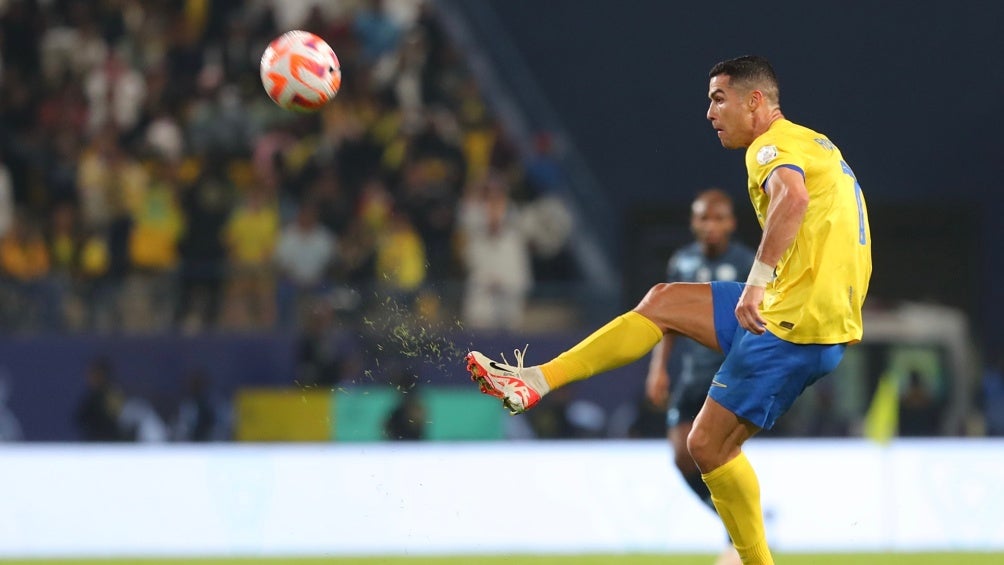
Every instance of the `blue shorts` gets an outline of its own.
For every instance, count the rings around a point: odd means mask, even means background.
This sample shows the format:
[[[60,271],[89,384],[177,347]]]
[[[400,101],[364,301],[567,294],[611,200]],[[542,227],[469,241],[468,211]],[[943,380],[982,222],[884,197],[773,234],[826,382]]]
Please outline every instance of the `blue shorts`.
[[[768,331],[761,335],[753,334],[740,326],[735,316],[735,308],[745,285],[735,282],[711,282],[713,301],[715,330],[719,345],[726,356],[710,387],[708,395],[733,413],[762,428],[772,429],[778,417],[787,411],[806,388],[836,368],[842,357],[847,344],[796,344],[782,340]]]

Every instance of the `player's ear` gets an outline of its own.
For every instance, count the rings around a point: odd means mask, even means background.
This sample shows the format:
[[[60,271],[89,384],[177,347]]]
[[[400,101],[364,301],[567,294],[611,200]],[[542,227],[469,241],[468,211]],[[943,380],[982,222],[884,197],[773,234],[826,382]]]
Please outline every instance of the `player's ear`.
[[[749,97],[748,102],[748,106],[750,111],[755,110],[763,102],[764,98],[762,91],[758,90],[752,90]]]

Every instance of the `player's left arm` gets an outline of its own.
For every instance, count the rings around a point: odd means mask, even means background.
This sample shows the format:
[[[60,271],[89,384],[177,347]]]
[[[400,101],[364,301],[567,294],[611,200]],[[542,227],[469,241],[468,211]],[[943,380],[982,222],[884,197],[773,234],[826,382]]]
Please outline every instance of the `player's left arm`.
[[[779,166],[772,171],[764,188],[770,198],[763,226],[763,233],[760,244],[757,250],[755,268],[757,264],[766,265],[772,271],[784,254],[792,245],[805,217],[809,201],[809,197],[802,172],[785,166]],[[759,284],[754,281],[748,281],[737,305],[735,313],[740,325],[749,331],[761,335],[764,331],[765,322],[760,315],[759,307],[763,299],[766,282]]]

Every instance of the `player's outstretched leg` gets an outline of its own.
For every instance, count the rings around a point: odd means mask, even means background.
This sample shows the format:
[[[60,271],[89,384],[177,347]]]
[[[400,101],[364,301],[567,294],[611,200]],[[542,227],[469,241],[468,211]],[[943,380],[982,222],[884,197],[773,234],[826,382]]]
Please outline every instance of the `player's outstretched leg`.
[[[632,311],[618,317],[577,345],[543,366],[523,367],[523,352],[515,350],[516,365],[496,361],[475,350],[467,354],[467,367],[473,381],[478,383],[482,392],[501,399],[504,405],[513,414],[521,413],[535,405],[542,396],[554,388],[620,366],[644,356],[662,337],[662,330],[653,322],[637,312]]]
[[[490,359],[480,352],[472,351],[466,357],[467,367],[473,381],[478,383],[482,392],[499,398],[512,413],[516,414],[531,408],[549,391],[579,380],[620,367],[643,357],[661,340],[666,331],[690,337],[705,345],[717,348],[710,285],[691,283],[661,283],[654,286],[635,309],[616,318],[558,357],[539,366],[523,367],[523,352],[518,352],[515,366]]]

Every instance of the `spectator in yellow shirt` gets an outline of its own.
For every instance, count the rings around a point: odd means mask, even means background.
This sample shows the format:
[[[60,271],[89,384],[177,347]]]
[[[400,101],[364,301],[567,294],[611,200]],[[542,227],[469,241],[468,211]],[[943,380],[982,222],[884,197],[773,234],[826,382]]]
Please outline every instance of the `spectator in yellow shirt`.
[[[223,235],[228,254],[230,271],[226,298],[223,324],[230,329],[266,329],[274,325],[276,314],[272,261],[279,234],[279,217],[276,205],[262,188],[252,188],[246,192],[243,199],[233,211],[224,229]]]
[[[407,214],[398,211],[393,214],[387,231],[378,238],[376,257],[376,270],[377,284],[403,305],[411,305],[426,279],[426,253],[424,243]]]
[[[45,242],[36,226],[22,215],[18,215],[15,219],[12,229],[0,240],[0,266],[7,277],[17,282],[26,284],[39,281],[48,275],[50,270],[50,256]]]
[[[167,162],[159,162],[155,167],[155,181],[150,184],[132,213],[132,229],[129,234],[128,247],[130,270],[124,290],[122,312],[125,329],[142,331],[163,330],[169,327],[173,320],[173,278],[179,261],[178,244],[184,229],[184,218],[178,201],[177,188],[173,181],[176,164]]]
[[[0,241],[0,269],[13,298],[4,310],[9,317],[6,327],[20,329],[56,329],[60,325],[61,313],[60,295],[49,277],[51,266],[49,251],[45,240],[36,223],[18,213],[10,230]]]

